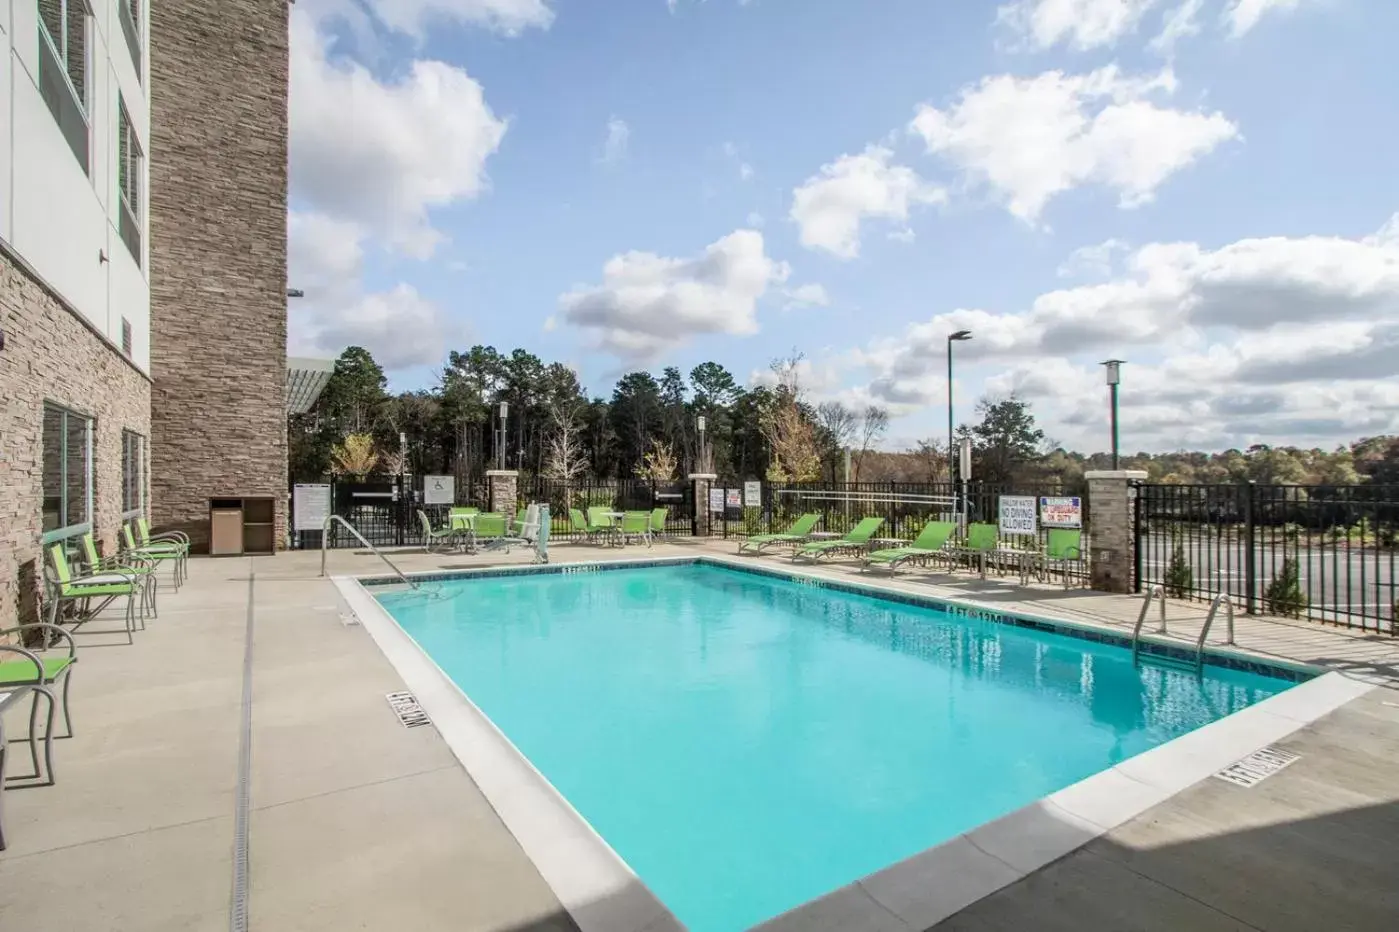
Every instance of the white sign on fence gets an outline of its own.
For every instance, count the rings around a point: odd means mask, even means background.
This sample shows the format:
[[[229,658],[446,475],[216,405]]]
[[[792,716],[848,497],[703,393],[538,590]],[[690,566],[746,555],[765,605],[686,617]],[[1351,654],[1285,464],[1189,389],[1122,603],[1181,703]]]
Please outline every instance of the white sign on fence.
[[[1035,496],[1011,496],[1001,495],[999,499],[999,530],[1002,535],[1032,535],[1037,532],[1036,513],[1037,502]]]
[[[761,481],[745,481],[743,491],[744,507],[761,507],[762,503],[761,496]]]
[[[455,503],[454,476],[448,475],[426,475],[424,479],[424,503],[431,505],[451,505]]]
[[[728,489],[726,492],[726,507],[733,509],[739,509],[743,508],[742,490],[736,489]]]
[[[325,521],[330,512],[330,484],[295,484],[293,491],[293,531],[323,531]]]
[[[725,490],[722,488],[711,487],[709,490],[709,509],[711,513],[722,513],[724,510],[724,500]]]
[[[1077,529],[1082,527],[1082,505],[1080,497],[1057,497],[1041,496],[1039,500],[1039,519],[1042,526],[1049,528],[1070,528]]]

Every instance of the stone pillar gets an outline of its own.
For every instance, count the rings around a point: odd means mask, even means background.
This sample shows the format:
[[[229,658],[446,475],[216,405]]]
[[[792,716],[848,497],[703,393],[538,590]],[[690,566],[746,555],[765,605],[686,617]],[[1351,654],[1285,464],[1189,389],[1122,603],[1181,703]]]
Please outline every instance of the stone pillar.
[[[711,529],[712,516],[709,509],[709,492],[714,482],[717,478],[717,474],[705,473],[697,473],[687,476],[692,484],[695,535],[702,537],[708,537]]]
[[[1088,484],[1088,507],[1091,545],[1089,556],[1092,589],[1126,595],[1135,591],[1133,575],[1135,550],[1135,492],[1132,482],[1146,480],[1147,472],[1138,470],[1094,470],[1084,474]]]
[[[518,501],[518,470],[487,470],[486,474],[489,494],[489,507],[491,511],[514,516]]]

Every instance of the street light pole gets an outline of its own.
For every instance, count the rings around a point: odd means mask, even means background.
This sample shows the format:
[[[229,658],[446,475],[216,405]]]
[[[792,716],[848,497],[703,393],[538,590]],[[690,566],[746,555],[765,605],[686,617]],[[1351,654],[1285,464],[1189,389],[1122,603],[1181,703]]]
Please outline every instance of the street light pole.
[[[506,467],[507,421],[508,413],[508,402],[502,400],[499,405],[499,436],[497,444],[497,469],[503,471]]]
[[[1106,380],[1110,390],[1111,446],[1112,470],[1120,470],[1119,431],[1119,398],[1120,366],[1126,361],[1115,359],[1111,359],[1101,364],[1105,367]]]
[[[949,484],[953,483],[956,469],[957,454],[955,448],[954,410],[953,391],[953,357],[952,346],[954,342],[970,340],[972,336],[971,331],[962,330],[948,334],[947,353],[947,385],[948,407],[948,448]]]

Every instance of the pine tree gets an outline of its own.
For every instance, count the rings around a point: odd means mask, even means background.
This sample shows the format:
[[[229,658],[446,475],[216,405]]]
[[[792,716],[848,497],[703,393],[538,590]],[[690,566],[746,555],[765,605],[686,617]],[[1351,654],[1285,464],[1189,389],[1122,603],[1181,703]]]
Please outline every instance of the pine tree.
[[[1268,613],[1284,617],[1299,617],[1310,602],[1301,587],[1299,565],[1297,559],[1287,558],[1283,562],[1277,574],[1265,589],[1264,597]]]
[[[1171,557],[1166,570],[1164,581],[1164,589],[1169,596],[1176,598],[1187,598],[1193,589],[1193,570],[1186,556],[1183,544],[1177,541],[1174,545]]]

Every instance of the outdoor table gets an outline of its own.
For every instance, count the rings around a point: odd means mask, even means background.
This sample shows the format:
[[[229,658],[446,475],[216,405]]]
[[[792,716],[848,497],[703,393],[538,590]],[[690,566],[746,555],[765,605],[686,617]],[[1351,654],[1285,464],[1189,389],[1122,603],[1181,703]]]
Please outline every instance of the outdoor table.
[[[601,513],[609,519],[611,528],[613,532],[609,537],[616,542],[616,546],[624,546],[625,542],[620,532],[621,521],[625,516],[625,512],[617,511],[610,511]]]
[[[997,561],[1008,560],[1016,565],[1021,585],[1027,585],[1035,561],[1040,555],[1040,551],[1021,548],[1005,547],[999,547],[990,553]]]

